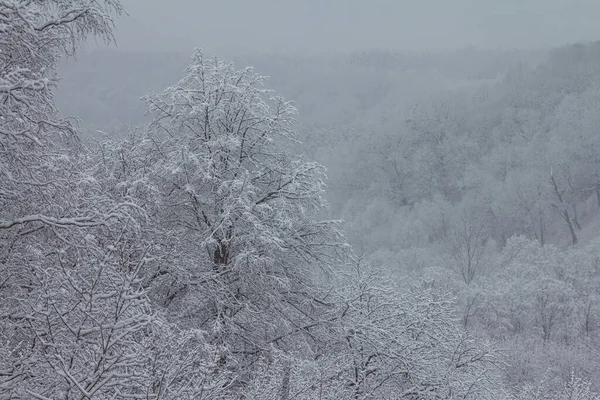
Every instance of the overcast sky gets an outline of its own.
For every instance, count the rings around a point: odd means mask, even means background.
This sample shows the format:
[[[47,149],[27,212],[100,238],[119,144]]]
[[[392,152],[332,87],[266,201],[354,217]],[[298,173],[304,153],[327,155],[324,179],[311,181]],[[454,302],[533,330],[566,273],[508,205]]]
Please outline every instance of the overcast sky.
[[[515,48],[546,47],[581,41],[600,40],[600,0],[122,0],[130,15],[118,21],[118,45],[123,48],[187,50],[199,45],[209,51],[224,54],[263,52],[311,53],[379,48],[414,50],[431,50],[459,48],[469,46],[480,48]]]

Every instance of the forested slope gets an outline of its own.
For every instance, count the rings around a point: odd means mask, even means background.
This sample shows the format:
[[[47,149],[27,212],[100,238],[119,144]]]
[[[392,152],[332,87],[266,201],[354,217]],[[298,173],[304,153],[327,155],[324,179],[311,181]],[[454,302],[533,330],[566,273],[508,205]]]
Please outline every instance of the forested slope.
[[[337,164],[330,176],[344,217],[351,241],[374,262],[396,272],[399,286],[416,279],[426,279],[456,294],[466,328],[490,338],[506,348],[515,367],[507,377],[514,386],[539,381],[541,399],[572,370],[597,382],[600,355],[598,342],[599,288],[598,239],[600,122],[598,109],[600,45],[596,43],[556,49],[537,67],[513,66],[502,78],[470,88],[454,89],[414,103],[414,107],[382,110],[380,122],[373,119],[368,126],[353,124],[347,129],[360,132],[339,158],[339,144],[317,151]]]
[[[72,56],[90,37],[112,42],[114,19],[124,12],[119,1],[0,1],[0,199],[0,377],[0,399],[284,399],[461,398],[496,399],[508,396],[501,379],[501,355],[490,342],[470,334],[459,324],[450,295],[418,282],[405,292],[397,294],[383,270],[355,256],[338,221],[328,219],[324,167],[291,151],[299,137],[295,106],[264,85],[265,78],[250,68],[239,69],[231,63],[195,49],[178,81],[144,97],[150,122],[135,130],[115,131],[115,138],[93,137],[81,142],[74,120],[62,117],[55,103],[56,71],[60,59]]]
[[[111,40],[112,18],[122,12],[118,1],[106,1],[71,20],[72,9],[59,2],[0,2],[1,26],[11,39],[1,42],[0,221],[0,294],[8,300],[0,307],[0,397],[9,398],[224,398],[594,399],[600,387],[598,212],[600,208],[599,75],[600,44],[573,45],[547,53],[458,51],[444,54],[395,54],[384,52],[307,57],[243,56],[235,65],[197,50],[189,55],[102,53],[80,54],[80,63],[62,64],[58,91],[54,73],[60,60],[92,34]],[[290,102],[263,87],[266,78],[250,69],[238,69],[247,63],[273,77],[266,85],[297,101],[300,117]],[[90,140],[81,145],[71,122],[58,117],[60,112],[81,117],[80,131]],[[63,35],[75,26],[78,37]]]

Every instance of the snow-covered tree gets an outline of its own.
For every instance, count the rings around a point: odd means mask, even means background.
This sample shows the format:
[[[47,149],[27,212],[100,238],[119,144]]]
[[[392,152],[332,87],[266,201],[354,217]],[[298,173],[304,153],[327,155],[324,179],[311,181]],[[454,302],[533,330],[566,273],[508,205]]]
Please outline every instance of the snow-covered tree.
[[[103,226],[117,220],[127,220],[128,212],[98,195],[97,186],[80,172],[81,161],[63,148],[61,139],[73,138],[73,128],[69,121],[58,118],[53,101],[56,62],[65,54],[70,55],[90,36],[112,40],[112,16],[122,13],[120,2],[109,0],[98,2],[76,1],[0,1],[0,159],[0,270],[3,277],[0,292],[7,301],[1,305],[2,341],[2,373],[0,377],[0,392],[11,394],[18,389],[22,394],[52,385],[40,372],[44,352],[62,354],[61,349],[47,345],[60,330],[55,324],[71,327],[70,315],[62,307],[68,307],[68,289],[81,288],[76,269],[82,264],[100,266],[103,258],[96,252],[94,260],[82,255],[86,247],[87,235],[78,229]],[[74,279],[70,281],[58,272],[63,269]],[[67,348],[70,343],[59,343]]]
[[[61,139],[73,139],[74,129],[70,120],[58,118],[53,99],[53,90],[57,81],[55,69],[57,63],[62,56],[72,54],[91,36],[108,41],[112,40],[113,16],[121,14],[122,8],[117,0],[89,1],[79,0],[61,1],[57,0],[41,1],[10,0],[0,2],[0,101],[0,229],[5,229],[34,221],[43,222],[68,217],[43,208],[42,204],[48,205],[49,194],[61,187],[63,180],[57,179],[51,166],[61,155],[51,148]],[[90,223],[89,216],[79,215],[74,223]]]
[[[328,207],[324,197],[324,170],[321,165],[292,156],[287,149],[295,139],[295,110],[291,103],[263,88],[264,78],[249,68],[236,70],[233,65],[217,58],[206,58],[201,50],[196,50],[183,78],[173,87],[147,97],[150,112],[153,116],[145,142],[145,157],[153,167],[149,175],[160,192],[161,212],[156,216],[161,229],[158,241],[173,245],[172,267],[166,272],[168,287],[163,287],[163,304],[212,334],[211,343],[222,347],[222,368],[241,369],[260,356],[272,345],[283,348],[296,347],[295,337],[303,337],[302,343],[314,344],[318,340],[312,333],[322,321],[323,316],[331,307],[321,287],[326,287],[327,276],[337,264],[347,247],[335,221],[324,219]]]
[[[446,232],[443,237],[443,248],[448,257],[451,268],[455,269],[460,275],[466,284],[469,284],[485,270],[486,257],[488,250],[486,246],[489,236],[487,222],[483,217],[473,210],[462,210],[456,220],[451,222]]]
[[[55,68],[60,57],[73,54],[90,37],[112,40],[113,17],[123,12],[119,1],[50,0],[44,1],[7,0],[0,3],[0,276],[0,387],[0,398],[54,399],[61,398],[107,399],[112,398],[139,398],[182,399],[213,398],[227,385],[227,377],[209,375],[216,357],[200,331],[181,331],[165,322],[164,315],[152,305],[146,283],[152,271],[160,270],[156,246],[149,239],[145,204],[140,197],[114,186],[108,175],[100,173],[96,159],[80,145],[71,122],[59,117],[53,101],[53,90],[57,80]]]
[[[500,360],[499,355],[490,345],[469,336],[462,328],[453,307],[453,300],[446,294],[437,292],[424,282],[415,285],[400,295],[381,271],[359,264],[345,276],[348,280],[345,305],[343,310],[348,316],[342,323],[345,328],[344,333],[345,351],[341,351],[343,359],[336,364],[341,368],[340,377],[352,391],[353,397],[362,399],[391,397],[408,399],[451,398],[498,398],[502,392],[496,374]]]

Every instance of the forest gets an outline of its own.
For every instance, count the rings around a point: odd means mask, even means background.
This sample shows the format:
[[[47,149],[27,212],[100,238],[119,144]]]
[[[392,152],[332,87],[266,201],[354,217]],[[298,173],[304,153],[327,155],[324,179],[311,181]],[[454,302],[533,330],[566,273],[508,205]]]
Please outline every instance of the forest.
[[[195,47],[188,52],[124,51],[115,46],[114,32],[126,10],[120,0],[0,0],[0,399],[290,400],[294,399],[519,400],[600,400],[600,111],[600,41],[539,50],[480,50],[472,48],[434,52],[367,51],[314,55],[248,54],[227,59]],[[110,45],[92,50],[92,40]]]

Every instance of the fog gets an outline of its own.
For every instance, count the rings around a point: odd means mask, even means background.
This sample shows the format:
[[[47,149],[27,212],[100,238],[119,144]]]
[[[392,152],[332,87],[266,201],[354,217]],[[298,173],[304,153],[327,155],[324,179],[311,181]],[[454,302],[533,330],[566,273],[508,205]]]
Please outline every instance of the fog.
[[[0,399],[323,400],[600,400],[600,29],[598,0],[68,0],[0,0]]]
[[[119,46],[125,49],[150,49],[187,50],[199,45],[210,51],[226,55],[258,52],[297,53],[341,52],[366,49],[423,50],[455,49],[470,46],[487,49],[508,48],[538,48],[596,39],[600,33],[597,17],[600,12],[600,3],[593,0],[310,0],[279,1],[275,0],[222,0],[218,1],[174,0],[126,0],[124,4],[130,15],[119,21],[117,35]]]

